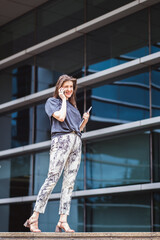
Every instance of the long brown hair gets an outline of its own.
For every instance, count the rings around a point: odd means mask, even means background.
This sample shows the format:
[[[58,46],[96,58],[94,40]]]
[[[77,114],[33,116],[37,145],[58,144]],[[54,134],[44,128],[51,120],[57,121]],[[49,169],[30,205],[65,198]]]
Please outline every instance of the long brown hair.
[[[72,96],[68,99],[69,101],[73,106],[77,108],[76,102],[76,98],[77,84],[77,79],[72,77],[72,76],[65,75],[61,75],[58,80],[56,84],[56,87],[53,97],[58,98],[59,98],[58,90],[62,87],[63,83],[67,81],[72,81],[73,83],[73,92]]]

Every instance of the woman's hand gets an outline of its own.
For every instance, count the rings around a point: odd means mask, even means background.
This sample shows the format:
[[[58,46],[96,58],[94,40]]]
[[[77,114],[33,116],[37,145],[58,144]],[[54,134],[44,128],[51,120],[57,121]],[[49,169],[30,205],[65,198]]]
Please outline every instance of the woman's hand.
[[[61,87],[58,91],[59,96],[62,100],[66,99],[66,96],[64,94],[64,88]]]
[[[90,114],[87,112],[86,111],[83,115],[83,118],[84,120],[80,127],[80,131],[84,131],[83,130],[85,127],[89,119]]]
[[[83,114],[83,117],[85,124],[88,122],[90,114],[86,112]]]

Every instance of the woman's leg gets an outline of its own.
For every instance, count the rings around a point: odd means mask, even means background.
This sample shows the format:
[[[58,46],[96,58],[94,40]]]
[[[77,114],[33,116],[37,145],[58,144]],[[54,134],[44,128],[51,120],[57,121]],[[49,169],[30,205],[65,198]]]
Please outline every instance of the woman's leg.
[[[73,140],[68,135],[62,135],[58,137],[57,137],[52,140],[50,154],[50,163],[49,167],[48,176],[45,181],[40,190],[37,198],[33,213],[29,220],[26,221],[25,225],[26,227],[30,227],[30,230],[34,231],[38,231],[38,221],[39,213],[44,213],[49,197],[58,180],[60,177],[70,152],[72,148],[72,144]],[[31,225],[31,222],[35,222],[33,223]]]
[[[65,230],[70,229],[69,226],[68,226],[64,224],[62,225],[63,222],[67,222],[67,215],[69,215],[70,211],[70,206],[72,194],[74,188],[75,180],[77,175],[81,160],[81,147],[82,143],[80,138],[76,135],[75,134],[75,139],[74,146],[68,158],[64,168],[63,180],[62,187],[60,203],[59,211],[60,217],[59,222],[61,222],[61,226],[65,228]]]
[[[45,181],[40,190],[38,195],[34,209],[35,212],[44,213],[50,195],[57,183],[62,173],[64,167],[69,155],[72,148],[72,142],[69,136],[67,135],[62,135],[58,137],[57,137],[52,140],[52,144],[50,154],[50,162],[48,176]]]

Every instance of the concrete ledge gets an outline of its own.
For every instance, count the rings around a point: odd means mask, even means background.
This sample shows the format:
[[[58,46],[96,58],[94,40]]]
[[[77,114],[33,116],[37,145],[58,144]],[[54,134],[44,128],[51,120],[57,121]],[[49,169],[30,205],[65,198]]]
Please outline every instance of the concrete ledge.
[[[44,240],[52,239],[61,240],[68,239],[72,240],[76,239],[81,240],[87,239],[88,240],[93,239],[103,240],[101,239],[112,240],[135,240],[159,240],[160,238],[160,233],[158,232],[152,232],[154,233],[148,232],[129,232],[131,233],[125,232],[115,232],[117,233],[109,232],[95,232],[89,233],[91,232],[83,233],[84,232],[74,233],[70,234],[70,233],[51,233],[46,232],[42,233],[34,233],[26,232],[12,233],[14,232],[7,233],[3,232],[5,233],[0,233],[0,239],[4,239],[7,240],[12,239],[17,240],[22,239],[20,240],[27,239],[46,239]]]
[[[92,197],[106,195],[111,195],[121,193],[137,192],[152,191],[159,191],[160,189],[160,182],[156,182],[158,183],[146,183],[130,185],[123,186],[111,187],[95,189],[91,189],[74,191],[72,195],[72,198],[87,197]],[[32,202],[36,201],[37,195],[30,195],[32,196],[14,197],[8,198],[4,198],[0,199],[0,205],[13,203]],[[61,195],[61,193],[52,193],[49,200],[59,200]]]

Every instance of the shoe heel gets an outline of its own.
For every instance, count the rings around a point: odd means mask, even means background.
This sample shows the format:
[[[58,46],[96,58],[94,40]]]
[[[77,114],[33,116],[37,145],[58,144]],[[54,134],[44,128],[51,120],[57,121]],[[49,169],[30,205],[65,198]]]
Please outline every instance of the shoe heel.
[[[56,232],[62,232],[62,229],[60,227],[56,226],[55,231]]]
[[[29,228],[30,227],[29,222],[29,220],[25,220],[27,221],[23,224],[25,226],[23,227]]]

